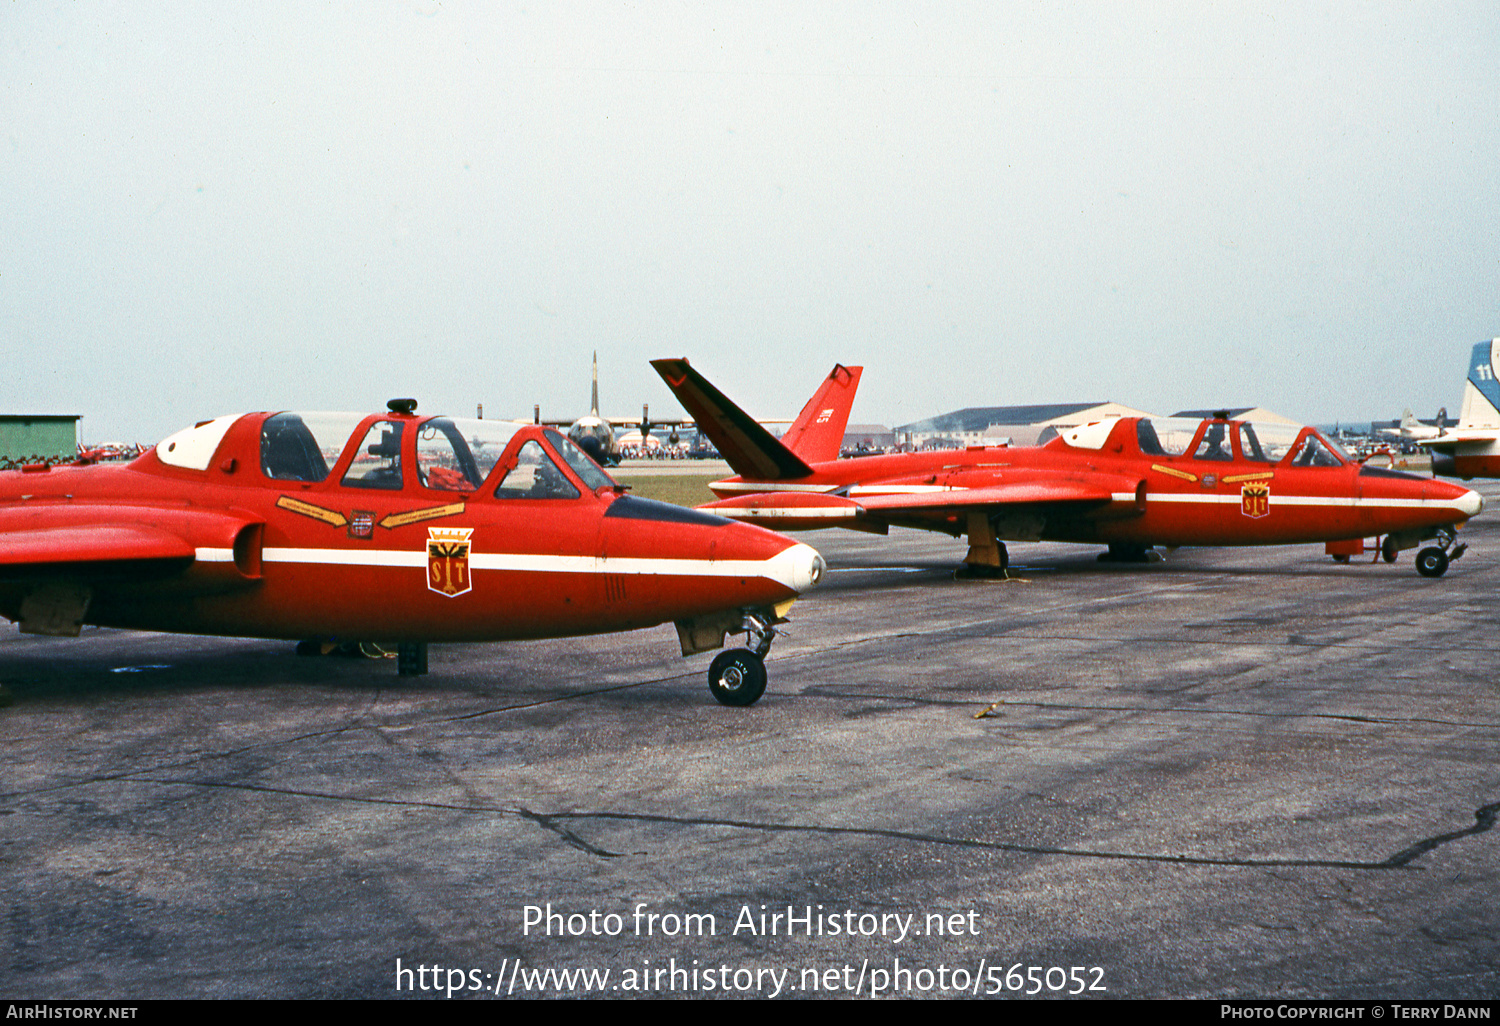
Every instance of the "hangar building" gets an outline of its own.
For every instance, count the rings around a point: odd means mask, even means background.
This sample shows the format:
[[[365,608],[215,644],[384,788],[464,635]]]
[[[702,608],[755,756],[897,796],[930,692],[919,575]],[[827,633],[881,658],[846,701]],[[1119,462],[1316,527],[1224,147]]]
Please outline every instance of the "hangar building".
[[[1148,413],[1113,402],[967,408],[895,428],[896,442],[902,446],[915,449],[928,445],[964,446],[1009,444],[1034,445],[1041,434],[1049,428],[1058,430],[1114,416],[1152,416]]]
[[[50,457],[77,456],[79,415],[40,415],[0,414],[0,457],[15,461],[22,461],[30,457]]]

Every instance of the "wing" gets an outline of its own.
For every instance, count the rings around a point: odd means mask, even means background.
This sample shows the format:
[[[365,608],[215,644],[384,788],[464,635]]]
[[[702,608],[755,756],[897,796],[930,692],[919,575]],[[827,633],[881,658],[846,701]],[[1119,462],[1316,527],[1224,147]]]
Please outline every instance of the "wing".
[[[1141,482],[1131,478],[1108,474],[1017,475],[1016,479],[973,487],[891,483],[851,487],[844,493],[770,492],[739,496],[698,507],[726,517],[784,530],[844,527],[862,530],[880,530],[891,524],[943,529],[943,521],[961,525],[963,515],[974,510],[988,510],[995,514],[1033,513],[1043,516],[1091,516],[1099,518],[1134,515],[1145,508]]]
[[[0,577],[12,578],[46,571],[75,570],[82,574],[120,572],[132,565],[143,568],[148,564],[180,564],[184,568],[196,558],[196,547],[187,539],[172,532],[140,525],[104,524],[93,526],[71,526],[12,530],[0,535]]]
[[[31,508],[0,509],[0,612],[19,622],[22,632],[76,636],[96,593],[109,592],[118,600],[131,601],[139,586],[178,588],[181,580],[193,587],[214,590],[248,585],[260,579],[263,522],[232,514],[186,508],[38,504]]]

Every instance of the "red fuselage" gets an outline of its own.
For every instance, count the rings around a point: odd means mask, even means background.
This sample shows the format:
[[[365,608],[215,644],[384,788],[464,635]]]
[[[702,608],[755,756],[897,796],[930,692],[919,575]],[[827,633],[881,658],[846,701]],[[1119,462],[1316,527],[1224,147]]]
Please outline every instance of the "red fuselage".
[[[812,475],[769,482],[734,476],[711,485],[721,501],[703,507],[723,515],[790,530],[839,526],[880,532],[892,524],[962,534],[973,511],[984,511],[1000,539],[1178,546],[1219,546],[1325,542],[1404,533],[1417,534],[1464,522],[1482,507],[1477,493],[1447,482],[1363,466],[1348,460],[1313,429],[1210,420],[1175,426],[1176,439],[1163,444],[1149,425],[1167,426],[1171,421],[1124,418],[1069,430],[1041,447],[967,449],[865,457],[814,464]],[[1281,435],[1276,442],[1255,439],[1255,428],[1264,436]]]
[[[258,413],[206,423],[171,438],[127,465],[0,472],[0,612],[13,619],[44,618],[46,603],[86,603],[83,623],[179,632],[296,639],[444,642],[578,635],[630,629],[740,609],[777,607],[816,581],[822,563],[811,549],[763,529],[626,495],[596,469],[574,464],[562,435],[541,428],[395,414],[346,418],[336,445],[312,436],[293,415]]]

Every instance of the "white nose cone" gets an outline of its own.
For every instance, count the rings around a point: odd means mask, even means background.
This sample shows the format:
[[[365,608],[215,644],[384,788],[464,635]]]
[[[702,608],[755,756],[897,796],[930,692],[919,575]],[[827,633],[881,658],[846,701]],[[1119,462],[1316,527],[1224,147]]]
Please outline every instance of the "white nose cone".
[[[770,560],[767,566],[768,576],[800,594],[820,583],[826,570],[825,561],[815,549],[803,543],[796,543],[783,550]]]
[[[1457,501],[1456,506],[1466,517],[1471,518],[1477,515],[1483,509],[1483,498],[1476,491],[1468,490]]]

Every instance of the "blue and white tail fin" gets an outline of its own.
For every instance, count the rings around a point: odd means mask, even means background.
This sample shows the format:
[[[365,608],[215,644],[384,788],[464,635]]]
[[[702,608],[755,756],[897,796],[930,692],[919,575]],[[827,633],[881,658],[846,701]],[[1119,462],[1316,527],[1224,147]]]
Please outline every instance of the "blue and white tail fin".
[[[1462,430],[1470,428],[1489,429],[1500,429],[1500,369],[1500,338],[1475,344],[1471,354],[1458,427]]]

